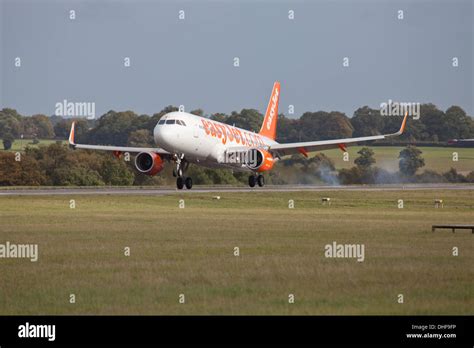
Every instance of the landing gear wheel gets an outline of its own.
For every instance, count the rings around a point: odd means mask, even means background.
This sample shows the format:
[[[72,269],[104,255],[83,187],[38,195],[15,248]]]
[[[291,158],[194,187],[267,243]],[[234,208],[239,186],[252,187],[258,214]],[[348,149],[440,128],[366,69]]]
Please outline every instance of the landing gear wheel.
[[[249,181],[248,179],[249,186],[253,188],[254,186],[255,188],[256,181],[256,177],[254,175],[250,175],[252,176],[249,176]]]
[[[258,175],[257,179],[257,183],[259,187],[263,187],[265,183],[265,180],[263,175]]]
[[[191,189],[193,184],[192,179],[191,177],[187,177],[184,182],[185,182],[185,185],[187,189]]]
[[[179,190],[183,189],[184,185],[184,178],[182,177],[178,177],[176,182],[177,186],[177,187]]]

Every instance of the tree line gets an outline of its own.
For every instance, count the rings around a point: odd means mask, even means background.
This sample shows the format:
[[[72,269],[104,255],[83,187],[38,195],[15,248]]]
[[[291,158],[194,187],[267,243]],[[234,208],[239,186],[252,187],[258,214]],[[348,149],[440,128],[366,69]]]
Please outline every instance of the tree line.
[[[284,143],[289,142],[321,140],[393,133],[399,129],[402,116],[382,116],[380,110],[374,109],[365,106],[356,110],[351,118],[340,112],[335,111],[329,112],[322,111],[306,112],[297,118],[290,118],[280,113],[277,128],[277,141]],[[166,113],[178,110],[173,106],[169,106],[152,115],[138,115],[131,111],[117,112],[111,110],[96,120],[77,119],[76,136],[79,140],[97,144],[114,145],[149,146],[153,145],[152,131],[159,119]],[[402,136],[389,140],[392,144],[409,143],[442,143],[452,139],[474,138],[474,121],[460,106],[451,106],[445,111],[439,110],[434,104],[421,104],[419,119],[410,118],[405,132]],[[22,137],[28,139],[67,139],[72,119],[55,116],[48,117],[44,115],[22,116],[16,110],[5,108],[0,111],[0,138],[5,149],[10,149],[15,139]],[[235,111],[229,114],[219,113],[206,116],[211,119],[253,131],[258,132],[263,121],[263,115],[255,109],[243,109],[239,112]],[[205,113],[200,109],[190,112],[201,116]]]
[[[94,151],[72,151],[64,144],[53,143],[48,146],[29,147],[22,153],[0,151],[0,186],[123,186],[174,185],[175,179],[172,175],[172,165],[165,166],[164,170],[157,176],[151,177],[139,173],[135,170],[132,157],[130,160],[118,159],[109,153]],[[360,150],[352,168],[336,170],[334,162],[322,152],[308,158],[298,155],[282,159],[267,175],[267,182],[271,184],[328,184],[335,185],[344,184],[421,183],[425,182],[434,183],[446,182],[463,183],[474,183],[474,170],[465,176],[459,173],[453,168],[442,174],[431,170],[420,171],[425,164],[421,150],[413,146],[408,146],[399,153],[399,171],[393,172],[377,167],[373,151],[369,148],[365,147]],[[226,169],[209,169],[192,165],[187,172],[197,184],[206,185],[220,184],[247,185],[248,173],[231,171]]]
[[[137,173],[133,165],[133,157],[130,161],[118,160],[109,153],[86,151],[70,151],[63,140],[48,146],[28,147],[21,153],[0,151],[0,186],[33,186],[37,185],[58,186],[76,185],[80,186],[113,185],[125,186],[132,185],[173,185],[172,165],[165,166],[164,171],[153,178]],[[365,148],[360,150],[352,168],[336,170],[333,161],[321,152],[307,159],[300,155],[285,158],[277,163],[274,169],[268,173],[267,182],[271,184],[300,184],[317,183],[340,184],[363,184],[417,182],[474,182],[474,171],[464,176],[451,169],[443,174],[428,170],[422,171],[424,162],[421,151],[413,146],[408,146],[399,154],[399,172],[389,172],[377,166],[371,149]],[[396,132],[400,128],[401,117],[381,116],[378,110],[363,107],[357,110],[351,119],[341,112],[306,112],[300,118],[291,119],[279,114],[277,138],[280,142],[306,141]],[[110,111],[97,120],[77,119],[76,136],[77,141],[94,144],[140,146],[146,147],[153,146],[152,130],[162,115],[178,109],[172,105],[153,115],[138,115],[131,111],[120,112]],[[410,119],[404,135],[395,141],[410,144],[418,141],[440,142],[455,138],[474,138],[473,119],[457,106],[452,106],[443,112],[430,103],[421,106],[421,117],[417,120]],[[22,116],[12,109],[1,109],[0,114],[0,137],[6,146],[22,135],[26,139],[67,139],[72,120],[54,116],[36,115],[29,117]],[[248,174],[223,170],[212,170],[191,165],[188,173],[196,184],[246,184]],[[239,112],[213,114],[208,118],[258,132],[264,116],[254,109],[244,109]],[[190,112],[202,116],[204,112],[199,109]]]

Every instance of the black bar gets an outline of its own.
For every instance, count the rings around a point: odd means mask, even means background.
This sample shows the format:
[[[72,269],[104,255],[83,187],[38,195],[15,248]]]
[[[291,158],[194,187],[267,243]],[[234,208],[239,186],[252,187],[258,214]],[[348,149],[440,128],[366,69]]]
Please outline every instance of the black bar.
[[[5,348],[18,345],[97,344],[120,344],[130,345],[159,343],[164,344],[228,344],[232,343],[243,344],[249,343],[260,344],[337,344],[351,345],[355,344],[424,345],[444,345],[473,347],[473,316],[293,316],[120,316],[0,316],[0,347]],[[46,338],[19,338],[19,327],[27,323],[38,325],[55,325],[55,340],[51,342]],[[430,338],[408,338],[406,334],[436,334],[455,334],[456,337]]]

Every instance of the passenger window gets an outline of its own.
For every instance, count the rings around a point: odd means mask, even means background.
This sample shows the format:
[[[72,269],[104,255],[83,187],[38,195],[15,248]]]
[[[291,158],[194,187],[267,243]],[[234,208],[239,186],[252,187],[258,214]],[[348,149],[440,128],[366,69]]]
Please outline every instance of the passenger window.
[[[166,120],[166,124],[168,125],[169,124],[175,124],[175,120],[174,119],[172,120]]]
[[[161,120],[157,123],[160,125],[164,124],[165,122],[165,120]]]

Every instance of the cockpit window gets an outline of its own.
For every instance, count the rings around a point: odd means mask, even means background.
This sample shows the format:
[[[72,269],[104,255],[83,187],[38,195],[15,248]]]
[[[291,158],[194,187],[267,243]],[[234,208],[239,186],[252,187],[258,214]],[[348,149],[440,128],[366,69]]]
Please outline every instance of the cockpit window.
[[[186,126],[185,122],[181,120],[172,119],[169,119],[165,120],[161,120],[157,123],[160,125],[166,124],[167,125],[177,124],[179,125]]]

